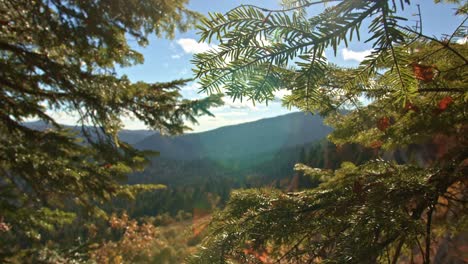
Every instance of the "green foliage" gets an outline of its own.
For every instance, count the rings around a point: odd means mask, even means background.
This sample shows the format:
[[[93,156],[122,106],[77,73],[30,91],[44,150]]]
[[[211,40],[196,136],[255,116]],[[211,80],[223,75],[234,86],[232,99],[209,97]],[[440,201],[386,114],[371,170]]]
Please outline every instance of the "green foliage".
[[[358,167],[349,164],[336,171],[333,178],[324,181],[318,188],[296,193],[286,193],[272,189],[249,190],[234,192],[225,210],[215,216],[211,227],[212,231],[206,242],[211,247],[201,251],[200,259],[195,258],[194,263],[234,262],[246,263],[253,256],[245,250],[252,249],[259,252],[263,250],[268,251],[269,261],[278,260],[282,263],[306,263],[311,260],[323,259],[327,263],[376,263],[385,262],[395,254],[393,247],[401,243],[400,247],[412,248],[418,239],[424,238],[426,221],[422,217],[427,207],[436,205],[438,196],[446,191],[448,185],[465,177],[460,171],[446,177],[433,178],[438,171],[431,169],[424,169],[413,166],[399,165],[377,160]]]
[[[408,64],[420,61],[410,52],[406,52],[422,41],[438,50],[434,59],[438,56],[448,55],[453,64],[460,66],[467,63],[462,51],[464,45],[456,45],[454,41],[463,37],[463,24],[450,36],[449,45],[442,41],[423,34],[420,27],[416,30],[412,27],[402,25],[406,19],[397,15],[410,1],[401,1],[401,6],[392,1],[344,1],[328,7],[320,14],[311,18],[298,14],[295,9],[305,9],[312,5],[331,1],[304,1],[303,5],[297,7],[292,11],[271,10],[249,5],[236,8],[224,15],[217,13],[211,14],[210,18],[204,19],[200,27],[201,39],[210,41],[214,38],[220,42],[219,49],[196,55],[193,61],[196,67],[195,71],[202,85],[202,90],[212,93],[224,88],[235,99],[246,99],[260,102],[272,100],[274,91],[280,89],[292,90],[292,95],[285,97],[284,104],[291,106],[296,106],[304,110],[325,112],[345,106],[353,106],[358,104],[362,96],[376,97],[386,93],[397,101],[409,100],[417,96],[421,87]],[[323,53],[326,48],[331,48],[336,51],[340,42],[346,44],[355,37],[360,41],[361,24],[368,24],[369,37],[366,42],[372,42],[374,50],[357,69],[342,69],[326,63]],[[420,55],[421,60],[430,59]]]
[[[269,189],[237,191],[233,194],[225,209],[214,217],[210,233],[200,254],[193,259],[194,263],[395,263],[402,259],[410,261],[418,259],[423,263],[453,261],[457,258],[438,260],[432,254],[443,241],[443,236],[456,236],[462,232],[466,215],[467,137],[467,44],[459,41],[466,37],[466,17],[456,29],[440,39],[424,34],[421,15],[416,27],[405,25],[406,18],[400,16],[402,9],[411,7],[411,1],[372,1],[346,0],[328,5],[323,12],[313,17],[307,17],[307,8],[313,5],[335,1],[307,1],[292,1],[282,10],[271,10],[251,5],[238,7],[225,14],[213,14],[199,27],[202,41],[216,38],[220,43],[220,49],[195,55],[194,63],[204,91],[211,92],[223,88],[235,99],[247,99],[260,102],[272,100],[274,90],[289,89],[292,94],[282,99],[285,105],[326,115],[328,124],[336,128],[328,138],[339,147],[351,143],[374,149],[375,154],[384,157],[362,165],[346,163],[334,171],[315,169],[303,164],[296,164],[296,170],[322,183],[315,189],[289,193]],[[356,68],[344,68],[327,63],[322,52],[329,47],[336,52],[339,45],[360,37],[361,30],[367,30],[374,51]],[[466,16],[466,4],[460,4],[456,14]],[[400,156],[397,163],[392,156],[392,152]],[[368,99],[371,103],[364,104],[362,98]],[[453,217],[447,211],[462,217]]]
[[[97,205],[124,191],[132,197],[137,187],[122,187],[127,175],[134,170],[141,170],[146,163],[146,153],[136,151],[116,136],[123,125],[121,119],[126,116],[136,117],[149,127],[167,134],[180,133],[188,129],[184,121],[196,122],[196,117],[203,114],[210,114],[207,107],[222,103],[218,95],[195,101],[182,100],[178,89],[189,80],[180,80],[164,83],[131,83],[126,76],[117,76],[115,66],[129,66],[143,62],[143,57],[129,45],[128,39],[133,37],[140,46],[146,46],[150,33],[171,38],[177,29],[184,30],[190,27],[199,15],[185,8],[186,0],[168,1],[153,0],[141,1],[45,1],[22,0],[18,1],[1,1],[0,9],[0,120],[0,219],[10,227],[8,232],[0,232],[0,261],[19,249],[31,247],[34,240],[40,240],[42,230],[69,223],[72,216],[68,211],[79,211],[81,217],[104,215]],[[79,141],[76,134],[59,126],[50,113],[58,112],[78,115],[80,125],[92,125],[94,130],[81,129],[86,141]],[[46,122],[51,128],[39,131],[28,128],[23,123],[32,118]]]
[[[135,199],[136,195],[140,194],[139,193],[157,190],[166,188],[166,186],[158,184],[138,184],[134,185],[125,185],[121,186],[121,187],[117,194],[125,197],[126,195],[126,198]]]

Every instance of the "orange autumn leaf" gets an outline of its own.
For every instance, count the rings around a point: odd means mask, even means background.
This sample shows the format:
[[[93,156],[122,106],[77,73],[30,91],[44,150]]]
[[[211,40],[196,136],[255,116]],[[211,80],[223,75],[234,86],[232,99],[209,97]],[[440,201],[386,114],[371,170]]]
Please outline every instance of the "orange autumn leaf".
[[[438,106],[439,109],[442,110],[446,110],[449,105],[453,103],[453,100],[451,96],[447,96],[445,97],[439,101]]]
[[[245,249],[243,250],[244,254],[248,255],[252,255],[253,256],[262,263],[271,263],[268,260],[268,256],[267,252],[263,251],[262,252],[258,252],[252,249]]]
[[[379,140],[375,140],[377,141],[373,141],[370,145],[371,148],[376,149],[380,148],[383,144],[383,142]]]

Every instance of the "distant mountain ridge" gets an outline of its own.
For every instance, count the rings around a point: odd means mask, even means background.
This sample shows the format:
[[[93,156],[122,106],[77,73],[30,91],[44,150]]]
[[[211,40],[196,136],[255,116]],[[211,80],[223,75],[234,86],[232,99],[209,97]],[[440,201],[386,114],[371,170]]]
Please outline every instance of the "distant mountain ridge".
[[[289,114],[235,125],[227,126],[204,132],[187,134],[176,136],[164,136],[154,131],[148,130],[123,130],[118,133],[121,140],[128,143],[141,150],[159,151],[161,158],[173,160],[240,160],[265,153],[275,152],[292,147],[309,143],[322,139],[328,135],[333,129],[323,124],[323,118],[309,113],[296,112]],[[25,123],[28,127],[39,130],[46,129],[51,126],[41,121]],[[80,132],[81,127],[71,126],[63,126]]]
[[[159,134],[154,134],[143,139],[133,145],[137,148],[143,150],[151,150],[160,152],[161,157],[177,160],[193,160],[206,159],[215,160],[238,159],[246,156],[250,156],[267,152],[273,152],[294,146],[305,144],[322,139],[328,135],[333,129],[323,124],[323,118],[317,115],[313,115],[309,113],[297,112],[284,115],[241,124],[223,127],[205,132],[181,135],[182,136],[163,136]]]

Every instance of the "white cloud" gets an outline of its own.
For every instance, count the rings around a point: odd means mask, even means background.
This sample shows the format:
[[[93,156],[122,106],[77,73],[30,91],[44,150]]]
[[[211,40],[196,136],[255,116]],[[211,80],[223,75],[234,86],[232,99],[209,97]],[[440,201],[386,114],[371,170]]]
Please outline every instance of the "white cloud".
[[[370,49],[362,51],[355,51],[345,48],[343,49],[342,50],[342,56],[344,60],[354,60],[358,62],[360,62],[364,60],[366,56],[370,55],[372,51],[372,49]]]
[[[201,87],[201,85],[197,82],[192,82],[187,85],[183,87],[182,86],[182,91],[193,91],[198,92]]]
[[[291,93],[291,91],[286,89],[280,89],[282,90],[278,90],[274,92],[273,93],[275,97],[275,100],[282,100],[284,96],[292,94]]]
[[[205,93],[199,93],[201,86],[199,83],[195,82],[192,82],[182,87],[181,90],[182,95],[184,98],[193,100],[197,99],[201,99],[207,96],[207,94]]]
[[[216,118],[217,117],[233,117],[246,116],[250,113],[243,111],[245,112],[239,111],[229,111],[231,112],[215,113]]]
[[[234,100],[230,97],[225,96],[223,99],[225,106],[230,108],[233,109],[244,109],[257,110],[257,108],[252,102],[252,101],[241,101],[237,99],[238,100],[232,101]]]
[[[218,46],[202,42],[198,42],[194,39],[188,38],[182,38],[176,41],[181,46],[185,53],[189,53],[192,54],[205,52],[211,49],[216,49],[217,47]]]
[[[468,42],[468,36],[466,36],[464,37],[459,39],[455,42],[458,44],[464,45],[465,44]]]
[[[240,124],[242,123],[255,121],[263,117],[249,117],[248,115],[228,116],[220,116],[219,114],[215,114],[217,117],[203,116],[198,119],[200,125],[196,126],[192,126],[193,130],[191,133],[196,133],[210,130],[225,126],[232,125]]]
[[[183,56],[180,54],[175,54],[170,56],[172,57],[170,58],[175,59],[179,59]]]

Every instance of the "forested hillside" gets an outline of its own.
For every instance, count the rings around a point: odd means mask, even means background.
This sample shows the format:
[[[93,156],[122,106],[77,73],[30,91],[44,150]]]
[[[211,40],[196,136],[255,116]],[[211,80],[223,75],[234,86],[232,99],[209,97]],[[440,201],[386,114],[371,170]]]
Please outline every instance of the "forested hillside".
[[[135,146],[140,149],[157,151],[161,153],[161,157],[177,160],[192,160],[207,159],[212,160],[245,159],[254,154],[259,159],[265,158],[261,153],[275,152],[287,148],[311,142],[322,139],[331,131],[330,127],[324,125],[323,120],[320,116],[299,112],[278,117],[232,126],[225,127],[202,133],[189,134],[173,137],[163,137],[159,135],[154,135],[138,142]]]

